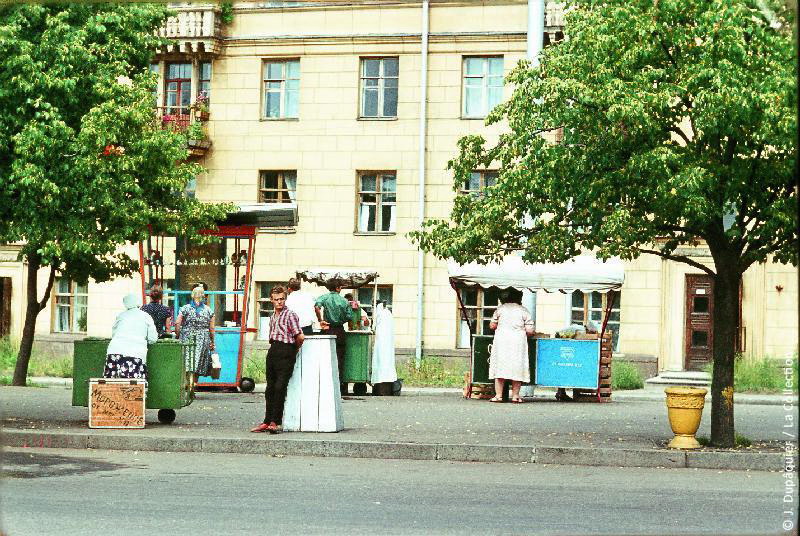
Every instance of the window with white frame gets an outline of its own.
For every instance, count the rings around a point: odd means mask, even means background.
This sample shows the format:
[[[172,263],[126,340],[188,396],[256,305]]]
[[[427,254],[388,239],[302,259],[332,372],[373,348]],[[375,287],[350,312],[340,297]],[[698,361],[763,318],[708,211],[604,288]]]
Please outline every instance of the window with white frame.
[[[297,174],[296,170],[283,170],[279,171],[267,170],[260,171],[259,186],[259,203],[288,203],[296,201],[296,190]]]
[[[494,288],[487,289],[475,288],[459,289],[460,296],[468,317],[469,323],[473,325],[475,334],[482,335],[490,335],[494,333],[488,328],[492,317],[499,304],[499,291]],[[463,315],[460,304],[457,303],[457,348],[470,348],[470,329]]]
[[[86,333],[87,329],[88,294],[88,285],[79,283],[63,278],[58,278],[55,282],[53,296],[53,310],[52,331],[56,333]]]
[[[485,118],[491,109],[501,102],[503,94],[503,56],[493,56],[489,57],[463,57],[463,118]]]
[[[266,282],[256,282],[257,290],[256,298],[257,312],[257,327],[258,339],[264,340],[268,340],[269,336],[269,317],[273,315],[274,311],[274,307],[270,298],[270,293],[275,286],[286,286],[283,282],[270,281]]]
[[[480,195],[481,191],[488,187],[495,185],[498,177],[498,171],[484,171],[473,171],[465,182],[460,192],[461,194]]]
[[[376,172],[359,172],[357,198],[358,207],[357,220],[357,231],[363,233],[395,232],[396,226],[396,175],[395,171],[387,172]]]
[[[201,62],[199,66],[200,66],[198,85],[198,97],[202,96],[204,99],[207,106],[210,102],[210,97],[212,69],[212,62]]]
[[[377,293],[375,285],[358,288],[354,292],[354,298],[360,303],[361,307],[371,319],[374,313],[374,308],[379,300],[385,302],[387,307],[391,309],[393,297],[393,287],[390,285],[377,285]]]
[[[388,57],[384,58],[361,58],[361,98],[360,117],[365,118],[393,118],[397,116],[398,89],[398,57]]]
[[[300,64],[299,60],[273,60],[265,61],[263,74],[264,94],[264,106],[263,117],[270,119],[298,118],[299,102]]]
[[[617,291],[584,293],[580,291],[574,291],[570,299],[570,323],[582,325],[590,321],[596,325],[599,331],[602,325],[609,300],[613,300],[613,304],[610,312],[606,329],[612,331],[612,347],[614,352],[619,351],[620,312],[621,302],[621,293]]]

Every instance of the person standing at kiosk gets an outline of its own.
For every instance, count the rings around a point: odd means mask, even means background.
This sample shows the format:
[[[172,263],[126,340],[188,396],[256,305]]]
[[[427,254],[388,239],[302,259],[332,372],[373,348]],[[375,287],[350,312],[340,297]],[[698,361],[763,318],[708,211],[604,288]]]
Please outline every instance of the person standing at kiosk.
[[[313,323],[315,319],[315,299],[308,293],[301,290],[301,284],[299,280],[295,278],[290,278],[287,287],[286,307],[298,315],[300,326],[304,335],[313,335]]]
[[[304,336],[300,326],[297,314],[285,307],[286,293],[282,286],[276,286],[271,290],[270,299],[274,307],[274,313],[270,322],[270,346],[266,356],[267,384],[265,392],[265,416],[263,422],[250,431],[255,433],[268,432],[272,434],[277,434],[282,423],[283,414],[288,385],[294,369],[297,353],[304,341]]]
[[[335,283],[329,283],[325,286],[330,292],[317,298],[315,305],[316,313],[324,332],[336,336],[336,347],[341,395],[345,395],[347,391],[347,384],[342,382],[346,347],[346,336],[344,326],[350,319],[352,309],[349,303],[340,295],[341,287]]]
[[[534,323],[529,311],[521,305],[522,292],[512,289],[500,294],[502,303],[496,310],[490,322],[489,328],[495,330],[490,356],[489,378],[495,379],[495,397],[489,401],[494,402],[502,402],[502,394],[506,379],[512,381],[511,396],[511,403],[523,403],[519,393],[522,382],[530,382],[530,377],[527,336],[534,335]]]

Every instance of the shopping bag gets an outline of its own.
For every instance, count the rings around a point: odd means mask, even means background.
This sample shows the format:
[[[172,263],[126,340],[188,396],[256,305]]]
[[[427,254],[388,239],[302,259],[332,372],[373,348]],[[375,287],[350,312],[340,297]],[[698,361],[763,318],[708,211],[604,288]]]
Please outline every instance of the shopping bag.
[[[211,355],[211,367],[209,376],[213,379],[220,379],[221,370],[222,366],[220,358],[218,353],[214,352]]]

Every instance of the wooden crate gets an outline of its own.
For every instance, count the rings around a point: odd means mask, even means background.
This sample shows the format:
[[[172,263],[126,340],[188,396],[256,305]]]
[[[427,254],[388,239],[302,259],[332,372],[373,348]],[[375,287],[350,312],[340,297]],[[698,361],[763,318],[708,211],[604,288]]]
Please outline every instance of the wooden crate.
[[[89,428],[145,428],[145,413],[146,381],[134,379],[89,378]]]

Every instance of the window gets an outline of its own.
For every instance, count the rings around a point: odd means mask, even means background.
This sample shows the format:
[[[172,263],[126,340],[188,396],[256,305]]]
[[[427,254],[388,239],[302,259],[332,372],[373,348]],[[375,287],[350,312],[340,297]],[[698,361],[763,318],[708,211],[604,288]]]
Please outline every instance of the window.
[[[398,58],[393,56],[388,58],[361,58],[361,106],[360,115],[364,118],[393,118],[397,116],[398,87]]]
[[[149,66],[149,73],[156,75],[157,78],[160,77],[160,67],[159,63],[151,63]],[[152,92],[154,105],[156,108],[158,105],[158,84],[155,85]]]
[[[584,324],[589,321],[597,325],[599,331],[602,327],[603,318],[609,299],[614,295],[614,302],[609,317],[607,325],[607,329],[612,331],[612,347],[614,351],[618,351],[619,341],[620,319],[621,293],[612,291],[607,293],[592,292],[588,294],[578,291],[572,292],[570,308],[570,321],[574,324]]]
[[[165,79],[165,114],[172,115],[188,115],[191,102],[191,88],[192,66],[190,63],[171,63],[167,65],[167,71]]]
[[[300,60],[284,60],[282,61],[267,61],[264,65],[264,117],[272,119],[291,118],[297,118],[299,105]]]
[[[473,171],[470,175],[469,179],[465,182],[460,192],[460,193],[464,194],[479,195],[482,189],[495,185],[498,177],[498,171]]]
[[[257,319],[258,339],[268,340],[269,336],[269,318],[274,312],[274,307],[270,299],[270,293],[273,287],[280,285],[284,286],[284,282],[271,282],[256,282],[258,291],[256,295],[257,309]]]
[[[374,313],[374,308],[378,301],[384,301],[391,310],[393,295],[393,289],[391,285],[378,285],[376,294],[376,286],[367,286],[354,290],[354,298],[360,303],[362,308],[371,319]]]
[[[296,201],[296,171],[275,171],[263,170],[260,172],[259,193],[259,203],[288,203]]]
[[[470,323],[475,326],[475,334],[493,334],[488,325],[499,303],[499,291],[493,288],[489,289],[472,288],[459,290],[460,295]],[[470,329],[463,317],[460,305],[457,302],[457,317],[458,321],[457,338],[457,348],[470,348]]]
[[[198,90],[198,96],[204,96],[206,100],[207,105],[210,101],[211,78],[212,70],[212,66],[211,62],[200,62],[200,72]]]
[[[358,205],[358,213],[357,230],[362,233],[377,232],[395,232],[396,224],[396,172],[362,172],[359,174],[357,199]]]
[[[86,333],[87,327],[88,291],[87,284],[76,283],[68,279],[58,278],[55,284],[55,291],[53,295],[53,332],[60,333]]]
[[[491,109],[501,102],[503,91],[503,56],[497,57],[464,57],[463,62],[463,116],[469,118],[481,118],[486,117]]]

